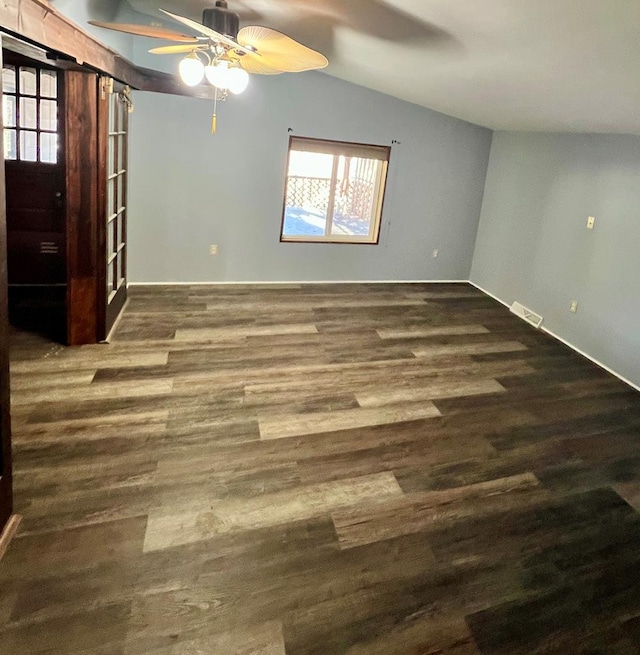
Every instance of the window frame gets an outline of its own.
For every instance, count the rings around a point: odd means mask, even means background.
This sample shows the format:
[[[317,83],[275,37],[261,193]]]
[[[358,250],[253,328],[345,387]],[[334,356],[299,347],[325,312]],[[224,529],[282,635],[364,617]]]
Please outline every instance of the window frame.
[[[29,165],[35,165],[55,166],[63,163],[63,150],[60,144],[64,138],[63,129],[61,118],[63,111],[62,75],[59,69],[36,62],[26,62],[8,56],[3,62],[3,79],[5,68],[12,68],[15,76],[15,91],[4,91],[4,78],[2,82],[3,110],[4,110],[4,97],[12,97],[15,101],[15,125],[4,125],[3,119],[3,139],[6,139],[8,134],[13,133],[15,137],[16,158],[10,158],[5,155],[6,161]],[[22,126],[20,101],[22,98],[35,100],[35,127]],[[56,129],[43,128],[41,117],[43,102],[54,102],[56,107]],[[55,161],[42,160],[42,146],[41,135],[56,135]],[[22,156],[21,133],[35,134],[36,159],[26,159]],[[22,90],[21,72],[22,68],[34,70],[36,74],[35,81],[35,90],[34,94],[26,93]],[[44,71],[55,74],[55,96],[42,95],[42,75]]]
[[[378,245],[380,240],[380,234],[386,194],[389,168],[391,157],[391,146],[379,145],[290,135],[287,152],[282,212],[280,227],[280,243],[300,243],[366,245]],[[303,151],[334,155],[334,162],[332,174],[330,181],[330,194],[326,221],[333,216],[333,210],[335,206],[335,193],[337,178],[337,162],[339,156],[347,156],[374,159],[382,162],[382,167],[375,181],[376,185],[373,201],[376,209],[372,214],[373,229],[370,233],[372,237],[362,238],[355,235],[323,235],[313,236],[305,235],[295,236],[285,235],[284,231],[287,209],[287,198],[289,186],[289,171],[292,151],[296,151],[296,144],[304,145]],[[367,153],[374,156],[367,157]],[[314,143],[318,149],[313,148]]]

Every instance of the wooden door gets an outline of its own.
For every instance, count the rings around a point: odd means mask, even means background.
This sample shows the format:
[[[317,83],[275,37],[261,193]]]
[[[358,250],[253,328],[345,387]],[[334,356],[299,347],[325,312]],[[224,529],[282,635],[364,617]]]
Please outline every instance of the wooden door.
[[[105,337],[109,333],[125,304],[127,295],[127,220],[128,140],[128,115],[131,104],[128,87],[120,83],[110,80],[105,85],[108,91],[106,102],[107,119],[106,194],[106,226],[104,256],[105,260],[105,283],[106,287],[105,306]]]
[[[8,280],[10,285],[49,285],[66,284],[65,212],[64,202],[65,186],[65,170],[63,158],[61,126],[58,116],[63,114],[61,105],[63,76],[53,68],[47,68],[38,63],[6,54],[3,65],[3,111],[5,123],[4,140],[8,253]]]
[[[44,332],[52,338],[64,341],[66,337],[65,318],[66,252],[65,217],[65,176],[64,151],[61,147],[63,131],[63,75],[60,71],[7,50],[4,56],[2,78],[4,129],[3,147],[5,160],[9,299],[11,321],[25,328]]]

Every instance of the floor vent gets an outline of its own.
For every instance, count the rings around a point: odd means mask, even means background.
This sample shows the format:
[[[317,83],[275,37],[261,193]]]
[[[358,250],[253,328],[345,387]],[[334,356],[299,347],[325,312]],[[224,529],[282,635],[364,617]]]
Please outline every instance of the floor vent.
[[[515,301],[510,308],[510,311],[518,316],[530,324],[537,328],[539,328],[543,321],[543,317],[537,314],[531,310],[525,307],[521,304]]]

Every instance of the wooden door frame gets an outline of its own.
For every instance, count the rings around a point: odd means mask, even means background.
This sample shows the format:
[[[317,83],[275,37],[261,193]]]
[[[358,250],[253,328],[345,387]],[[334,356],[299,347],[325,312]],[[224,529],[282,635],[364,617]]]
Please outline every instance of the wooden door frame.
[[[0,147],[0,446],[2,454],[2,468],[0,472],[0,534],[8,521],[13,511],[11,433],[10,406],[9,349],[8,316],[7,240],[6,223],[6,198],[4,156],[4,149]],[[0,70],[2,67],[2,38],[0,34]],[[2,117],[0,112],[0,132],[3,128]]]

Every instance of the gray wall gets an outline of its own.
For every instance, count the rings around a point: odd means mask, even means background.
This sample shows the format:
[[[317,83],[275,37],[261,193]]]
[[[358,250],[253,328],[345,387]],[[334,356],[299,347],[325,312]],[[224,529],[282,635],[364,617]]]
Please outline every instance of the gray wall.
[[[481,204],[492,132],[455,119],[315,72],[271,77],[253,76],[248,91],[218,106],[218,134],[209,134],[213,102],[139,92],[134,94],[135,108],[131,123],[129,217],[129,274],[130,282],[468,279]],[[402,143],[393,147],[379,246],[279,243],[289,126],[298,135],[389,145],[394,138]],[[209,256],[209,244],[219,245],[219,255]],[[430,255],[435,248],[441,252],[436,260]]]
[[[507,133],[501,132],[494,135],[485,193],[471,276],[471,280],[508,303],[517,300],[544,316],[544,325],[550,330],[636,384],[640,386],[640,136]],[[586,230],[587,216],[596,216],[595,230]],[[568,311],[572,299],[580,303],[575,315]]]

